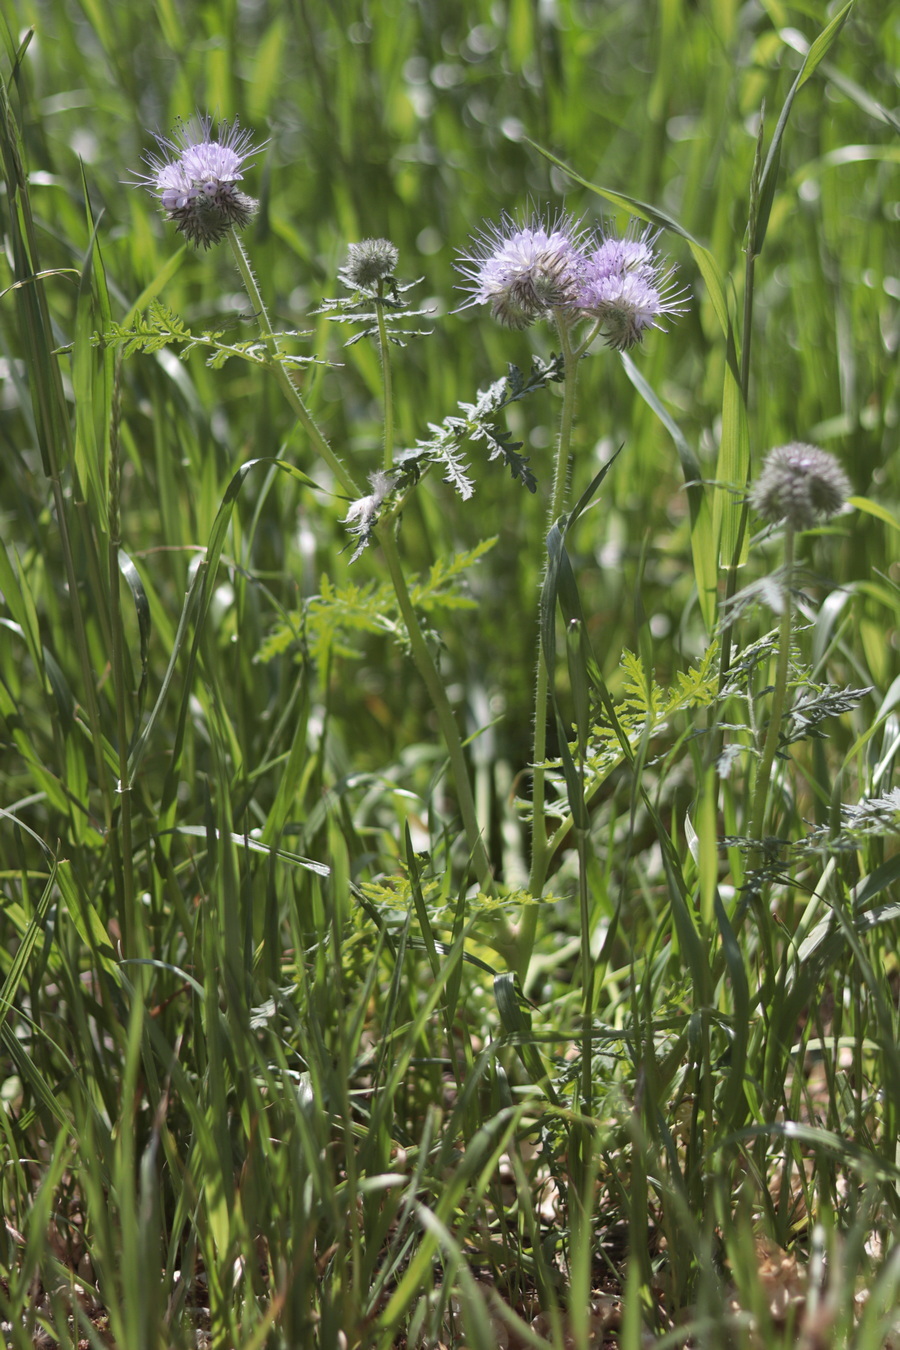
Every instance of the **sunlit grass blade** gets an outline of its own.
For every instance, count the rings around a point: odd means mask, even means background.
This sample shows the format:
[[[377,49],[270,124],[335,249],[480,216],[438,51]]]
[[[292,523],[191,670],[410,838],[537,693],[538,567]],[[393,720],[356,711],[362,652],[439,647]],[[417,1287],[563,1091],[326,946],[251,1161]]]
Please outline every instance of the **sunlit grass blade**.
[[[95,347],[92,342],[93,335],[106,329],[110,319],[110,307],[104,266],[98,236],[102,221],[94,223],[89,220],[93,227],[79,283],[72,361],[72,375],[76,414],[74,454],[75,465],[90,505],[91,514],[104,535],[109,535],[109,440],[111,427],[114,374],[114,352],[110,349]]]
[[[812,75],[838,37],[853,7],[854,0],[849,1],[819,35],[809,48],[799,71],[784,103],[769,149],[761,178],[759,206],[753,234],[749,241],[749,251],[756,256],[762,251],[776,190],[783,138],[795,96]]]
[[[621,359],[629,379],[666,428],[675,444],[684,477],[691,518],[691,547],[700,609],[708,631],[712,634],[715,624],[718,572],[716,565],[716,538],[710,510],[709,495],[705,487],[700,463],[683,433],[629,355],[622,352]]]

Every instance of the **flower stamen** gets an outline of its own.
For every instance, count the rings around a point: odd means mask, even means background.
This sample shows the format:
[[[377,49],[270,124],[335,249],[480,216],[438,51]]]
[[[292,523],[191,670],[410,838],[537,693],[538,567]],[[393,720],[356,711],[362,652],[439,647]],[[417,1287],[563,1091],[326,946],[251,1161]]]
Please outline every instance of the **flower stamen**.
[[[179,122],[172,137],[156,136],[160,153],[144,156],[151,172],[137,181],[157,195],[166,214],[191,243],[206,248],[222,240],[230,227],[244,228],[256,213],[258,202],[238,189],[245,161],[259,150],[252,145],[252,134],[240,128],[237,121],[220,123],[217,139],[212,138],[212,118],[199,114],[191,123]]]

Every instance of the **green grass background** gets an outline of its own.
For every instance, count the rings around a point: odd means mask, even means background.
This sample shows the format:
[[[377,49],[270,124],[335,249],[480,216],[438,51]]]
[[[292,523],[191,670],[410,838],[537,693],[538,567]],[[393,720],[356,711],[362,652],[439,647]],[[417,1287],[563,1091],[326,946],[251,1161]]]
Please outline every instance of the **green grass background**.
[[[535,141],[589,182],[663,209],[712,252],[740,333],[750,181],[761,112],[765,152],[803,53],[838,7],[720,0],[601,3],[160,3],[128,6],[19,0],[4,12],[4,261],[0,266],[0,531],[5,551],[0,618],[1,1162],[0,1306],[9,1344],[102,1342],[131,1347],[195,1344],[195,1327],[216,1346],[496,1344],[589,1345],[591,1290],[624,1300],[618,1342],[633,1350],[645,1327],[679,1345],[678,1319],[693,1319],[695,1343],[882,1344],[897,1288],[897,916],[856,925],[850,888],[875,874],[866,898],[894,905],[891,831],[839,864],[815,866],[733,939],[700,927],[715,993],[702,989],[672,922],[656,839],[619,781],[597,817],[590,878],[598,969],[598,1130],[587,1170],[551,1213],[539,1201],[570,1140],[579,1036],[572,850],[557,857],[533,981],[534,1015],[462,951],[504,976],[487,905],[468,907],[434,716],[404,649],[368,617],[316,664],[302,638],[262,661],[266,639],[323,587],[382,580],[377,549],[351,567],[341,500],[264,371],[236,360],[212,371],[199,353],[130,356],[114,391],[112,355],[90,339],[158,297],[193,328],[249,340],[256,330],[227,249],[185,250],[139,181],[154,137],[198,109],[242,122],[262,147],[244,182],[262,206],[244,239],[277,326],[307,332],[292,348],[334,362],[303,369],[303,396],[357,478],[381,464],[378,353],[313,315],[355,239],[389,236],[434,332],[394,355],[398,445],[408,445],[508,368],[554,350],[550,328],[510,334],[462,303],[454,260],[486,222],[535,208],[628,224],[534,149]],[[765,247],[756,263],[748,409],[751,476],[768,447],[799,438],[833,451],[869,503],[808,542],[807,579],[828,604],[814,624],[819,677],[875,689],[802,763],[783,814],[793,838],[839,803],[886,791],[892,783],[897,636],[898,23],[896,6],[862,0],[790,111]],[[526,837],[509,802],[529,763],[538,599],[559,399],[551,388],[508,413],[540,485],[534,497],[471,448],[477,495],[465,504],[432,475],[404,511],[400,545],[409,572],[498,536],[467,577],[469,607],[440,611],[441,670],[474,742],[470,758],[494,862],[512,887],[525,869]],[[616,354],[602,351],[583,363],[571,474],[576,496],[620,443],[624,450],[570,542],[593,646],[614,694],[623,690],[622,649],[638,650],[662,687],[705,652],[709,639],[697,602],[685,479],[671,435],[633,388]],[[633,356],[711,482],[717,475],[727,357],[722,328],[684,238],[662,238],[690,298],[688,312]],[[690,875],[684,827],[699,763],[685,743],[651,772],[653,792]],[[260,465],[246,476],[211,573],[202,565],[229,484],[246,461],[272,455],[296,463],[322,491]],[[135,570],[110,584],[109,440],[115,425],[121,456],[119,539]],[[797,1261],[802,1299],[774,1312],[761,1236]],[[116,792],[120,753],[159,701],[124,823]],[[835,873],[845,908],[819,961],[797,962]],[[421,891],[403,875],[405,822],[430,844]],[[723,816],[703,837],[739,832],[740,784]],[[799,1069],[825,1062],[821,1100]],[[180,625],[198,564],[204,591]],[[747,1081],[728,1088],[735,1043]],[[751,556],[753,576],[778,559],[763,548]],[[282,852],[250,851],[251,830]]]

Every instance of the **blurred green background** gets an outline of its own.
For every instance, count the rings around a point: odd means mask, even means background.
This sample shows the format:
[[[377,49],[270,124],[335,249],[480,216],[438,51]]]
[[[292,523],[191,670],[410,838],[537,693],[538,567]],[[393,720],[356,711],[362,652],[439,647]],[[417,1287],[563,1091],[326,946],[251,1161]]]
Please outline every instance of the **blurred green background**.
[[[19,0],[8,20],[17,37],[35,27],[14,82],[45,269],[60,269],[48,289],[61,348],[72,342],[79,268],[95,221],[115,319],[124,320],[149,286],[196,330],[215,325],[237,341],[256,332],[227,249],[187,252],[138,181],[154,139],[197,110],[240,121],[263,147],[242,184],[263,203],[246,242],[277,325],[312,332],[295,349],[343,364],[308,368],[303,393],[337,449],[361,476],[380,463],[378,356],[365,342],[344,352],[339,331],[309,317],[323,296],[334,295],[347,241],[385,234],[401,248],[400,276],[423,279],[413,298],[434,308],[433,334],[396,354],[398,445],[409,444],[507,368],[553,349],[550,328],[510,334],[462,303],[453,261],[487,220],[535,209],[601,219],[602,203],[550,165],[524,138],[548,148],[588,180],[661,206],[711,249],[730,282],[734,316],[741,314],[749,177],[763,108],[767,143],[804,48],[827,17],[822,4],[646,2],[372,3],[235,3],[120,6]],[[784,142],[782,171],[763,257],[757,264],[750,393],[752,459],[788,439],[815,440],[841,456],[857,491],[896,502],[898,145],[889,117],[899,42],[896,7],[861,0],[824,68],[798,95]],[[317,465],[286,415],[275,384],[237,361],[211,372],[196,353],[183,365],[171,354],[127,361],[122,394],[123,538],[172,625],[179,611],[192,557],[205,543],[225,487],[240,463],[257,455],[282,453],[316,477]],[[609,675],[638,634],[632,595],[644,546],[641,588],[661,677],[701,649],[681,470],[669,435],[634,393],[614,353],[601,351],[583,364],[572,479],[577,493],[620,442],[625,450],[574,541],[594,640]],[[517,770],[527,762],[538,579],[559,399],[554,388],[509,413],[540,484],[535,498],[472,450],[478,494],[467,504],[433,478],[404,517],[402,546],[411,569],[495,533],[499,543],[470,576],[478,623],[463,613],[444,626],[446,673],[466,686],[472,728],[501,706],[500,753]],[[231,609],[223,592],[223,643],[237,636],[238,690],[267,678],[274,708],[286,676],[249,665],[279,614],[318,589],[321,573],[347,578],[342,502],[259,476],[247,480],[236,519],[253,528],[239,562],[254,575],[253,601]],[[640,367],[714,478],[724,370],[723,339],[686,246],[675,236],[663,240],[690,295],[690,311],[636,354]],[[334,679],[335,710],[353,729],[355,763],[370,768],[424,733],[425,701],[397,653],[376,639]],[[2,529],[22,551],[47,554],[37,524],[47,507],[26,405],[15,379],[15,314],[8,294],[0,314],[4,358]],[[870,669],[886,683],[898,671],[894,629],[875,603],[860,627]],[[885,566],[882,537],[860,520],[844,529],[842,569],[859,578]],[[153,665],[164,662],[166,626],[157,612]],[[232,709],[253,741],[254,703]],[[353,570],[363,582],[378,565],[368,554]]]

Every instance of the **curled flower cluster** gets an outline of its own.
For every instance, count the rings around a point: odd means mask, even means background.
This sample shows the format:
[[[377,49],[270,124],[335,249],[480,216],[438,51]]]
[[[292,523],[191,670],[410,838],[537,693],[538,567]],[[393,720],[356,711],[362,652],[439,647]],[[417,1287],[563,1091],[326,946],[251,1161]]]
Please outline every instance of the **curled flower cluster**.
[[[474,253],[460,257],[458,268],[468,280],[472,296],[468,304],[489,303],[494,318],[510,328],[523,329],[556,308],[568,308],[576,302],[578,263],[584,232],[570,216],[561,215],[548,227],[535,215],[529,224],[521,227],[505,213],[499,227],[492,226],[475,239]]]
[[[391,241],[381,238],[370,238],[357,243],[349,243],[346,262],[339,272],[339,276],[349,289],[367,291],[376,289],[379,282],[392,277],[399,258],[399,251]]]
[[[769,451],[759,476],[750,491],[750,502],[756,512],[765,520],[774,523],[784,520],[796,531],[811,528],[817,520],[832,516],[840,510],[850,493],[850,484],[840,465],[834,456],[814,446],[797,441]]]
[[[473,252],[461,256],[457,267],[468,280],[464,288],[472,293],[466,305],[489,303],[493,317],[510,328],[523,328],[554,313],[573,322],[583,318],[599,322],[608,345],[623,351],[641,341],[648,327],[661,327],[664,316],[683,313],[683,295],[673,288],[674,269],[666,266],[654,249],[659,232],[649,228],[620,237],[608,231],[591,232],[570,215],[560,214],[549,226],[535,214],[526,226],[503,214],[500,226],[491,226],[475,239]]]
[[[673,289],[674,269],[665,265],[653,250],[658,234],[648,227],[638,235],[626,235],[623,239],[608,234],[589,255],[581,274],[577,305],[584,315],[603,321],[607,344],[619,350],[625,350],[641,341],[647,328],[661,326],[660,321],[665,314],[677,315],[683,312],[682,294]]]
[[[192,123],[179,123],[172,138],[157,136],[160,154],[145,156],[151,172],[139,180],[158,196],[167,216],[192,244],[206,248],[221,241],[231,227],[244,228],[250,221],[259,203],[238,189],[244,162],[256,152],[249,132],[241,130],[237,121],[220,124],[217,139],[212,139],[212,118],[199,114]]]

